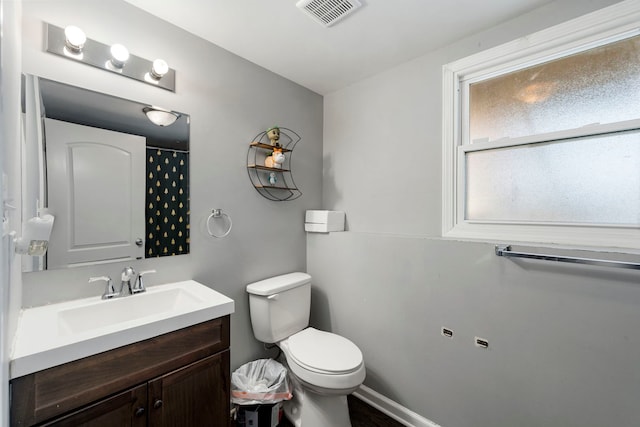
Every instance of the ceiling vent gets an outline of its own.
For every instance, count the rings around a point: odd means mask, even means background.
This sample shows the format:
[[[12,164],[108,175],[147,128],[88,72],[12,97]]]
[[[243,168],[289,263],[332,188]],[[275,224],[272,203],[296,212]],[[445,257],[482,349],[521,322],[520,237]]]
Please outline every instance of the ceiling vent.
[[[361,7],[361,3],[357,0],[301,0],[295,5],[325,27],[329,27],[331,26],[356,10]]]

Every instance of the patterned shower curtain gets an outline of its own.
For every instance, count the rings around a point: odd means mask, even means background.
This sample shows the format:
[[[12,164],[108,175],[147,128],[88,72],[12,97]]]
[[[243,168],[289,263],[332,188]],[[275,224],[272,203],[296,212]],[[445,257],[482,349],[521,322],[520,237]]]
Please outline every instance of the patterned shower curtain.
[[[188,153],[172,150],[147,147],[146,186],[146,227],[145,258],[185,254],[189,253],[189,233],[190,229],[189,218],[190,213],[188,183],[189,172],[188,161]]]

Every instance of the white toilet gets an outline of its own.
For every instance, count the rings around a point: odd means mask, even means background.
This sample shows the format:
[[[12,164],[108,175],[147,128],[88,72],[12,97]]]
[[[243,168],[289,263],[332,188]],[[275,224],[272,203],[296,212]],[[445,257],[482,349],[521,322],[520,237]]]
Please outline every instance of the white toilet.
[[[305,273],[296,272],[267,279],[249,285],[245,288],[249,294],[251,321],[255,337],[265,343],[276,343],[285,357],[293,387],[293,400],[285,402],[284,409],[286,416],[297,427],[351,427],[346,396],[356,390],[365,379],[365,369],[362,353],[356,345],[344,337],[308,327],[309,323],[311,295],[311,276]]]

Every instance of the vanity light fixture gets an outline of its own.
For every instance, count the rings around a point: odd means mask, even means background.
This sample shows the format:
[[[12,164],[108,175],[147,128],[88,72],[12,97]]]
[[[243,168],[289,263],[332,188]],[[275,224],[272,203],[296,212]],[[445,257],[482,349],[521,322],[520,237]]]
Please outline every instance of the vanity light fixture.
[[[111,57],[110,61],[113,66],[118,69],[121,69],[129,59],[130,55],[128,49],[124,45],[120,44],[115,44],[111,46],[110,51]]]
[[[170,70],[167,62],[162,59],[157,59],[152,62],[151,69],[145,74],[144,78],[147,83],[154,84],[160,84],[161,80]]]
[[[164,109],[157,107],[152,106],[150,107],[144,107],[142,111],[143,111],[149,120],[153,123],[158,126],[164,127],[172,125],[180,116],[180,114]]]
[[[169,70],[167,62],[162,59],[157,59],[153,61],[150,73],[151,77],[158,80],[165,76]]]
[[[130,53],[126,47],[121,44],[108,45],[87,37],[81,29],[73,25],[63,28],[46,23],[46,51],[79,62],[127,77],[171,91],[175,93],[175,71],[169,67],[166,61],[159,59],[151,61]]]
[[[68,51],[73,54],[80,54],[86,42],[87,38],[84,32],[79,27],[71,25],[72,26],[67,26],[64,30],[65,42],[65,46]]]

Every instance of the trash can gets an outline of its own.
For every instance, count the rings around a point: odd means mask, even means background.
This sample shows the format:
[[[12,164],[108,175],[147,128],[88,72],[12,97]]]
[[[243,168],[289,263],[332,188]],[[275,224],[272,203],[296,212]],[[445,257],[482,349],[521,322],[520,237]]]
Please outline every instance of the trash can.
[[[236,406],[236,417],[237,427],[277,427],[282,417],[282,401],[291,399],[292,395],[290,389],[286,368],[278,362],[272,359],[260,359],[243,365],[231,374],[231,400]]]
[[[237,410],[236,427],[277,427],[282,419],[282,402],[273,404],[257,405],[244,405],[238,406]]]

